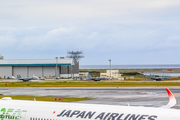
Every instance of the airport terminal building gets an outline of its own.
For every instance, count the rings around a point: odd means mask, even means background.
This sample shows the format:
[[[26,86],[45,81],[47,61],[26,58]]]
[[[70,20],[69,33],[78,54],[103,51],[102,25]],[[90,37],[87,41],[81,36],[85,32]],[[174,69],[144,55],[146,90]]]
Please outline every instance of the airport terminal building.
[[[12,76],[16,77],[20,74],[23,78],[30,77],[31,77],[34,75],[41,77],[49,78],[56,77],[72,78],[78,75],[79,73],[79,63],[74,63],[73,59],[57,58],[55,59],[0,59],[0,77],[3,78],[11,78]]]

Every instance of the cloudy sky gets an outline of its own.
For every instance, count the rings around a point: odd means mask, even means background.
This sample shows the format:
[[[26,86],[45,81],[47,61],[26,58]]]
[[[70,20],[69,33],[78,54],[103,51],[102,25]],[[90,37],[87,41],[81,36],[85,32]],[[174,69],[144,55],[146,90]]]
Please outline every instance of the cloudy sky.
[[[111,58],[112,64],[116,65],[147,64],[179,64],[180,62],[180,4],[180,0],[0,0],[0,54],[4,56],[5,59],[29,59],[54,58],[57,56],[66,56],[67,50],[83,50],[85,57],[79,61],[81,65],[108,65]]]

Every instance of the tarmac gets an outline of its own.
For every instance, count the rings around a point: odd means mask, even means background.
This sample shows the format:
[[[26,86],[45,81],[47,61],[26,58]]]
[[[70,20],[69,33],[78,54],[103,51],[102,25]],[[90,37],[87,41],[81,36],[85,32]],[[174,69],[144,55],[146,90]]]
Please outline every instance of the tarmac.
[[[66,81],[81,82],[88,82],[92,80],[80,80],[66,79],[47,79],[45,80],[30,80],[30,82],[41,82],[39,83],[46,82],[62,82]],[[113,81],[107,80],[102,80],[100,81],[95,81],[98,82],[180,82],[180,80],[175,80],[163,81],[149,80],[134,81],[132,80],[133,81],[128,81],[114,80]],[[22,80],[12,79],[0,79],[0,82],[24,82]]]
[[[128,106],[126,105],[135,106],[156,107],[160,107],[167,104],[169,100],[168,95],[165,89],[165,87],[46,87],[40,88],[36,87],[30,88],[32,87],[16,88],[11,88],[5,87],[7,88],[0,88],[0,94],[7,95],[18,95],[39,96],[48,96],[65,97],[92,98],[97,98],[92,100],[82,101],[76,102],[78,103],[93,104],[102,104],[115,105],[119,105]],[[173,108],[177,109],[180,109],[180,102],[179,104],[180,98],[180,87],[169,87],[169,88],[173,93],[177,100],[177,105]]]

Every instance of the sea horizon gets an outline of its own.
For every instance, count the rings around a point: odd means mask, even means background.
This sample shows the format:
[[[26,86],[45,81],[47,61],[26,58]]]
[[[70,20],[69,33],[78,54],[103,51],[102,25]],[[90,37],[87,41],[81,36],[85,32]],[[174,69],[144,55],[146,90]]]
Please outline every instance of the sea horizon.
[[[143,65],[111,65],[111,69],[169,69],[167,68],[172,69],[176,69],[180,68],[180,64],[145,64]],[[79,65],[79,69],[110,69],[110,65]]]

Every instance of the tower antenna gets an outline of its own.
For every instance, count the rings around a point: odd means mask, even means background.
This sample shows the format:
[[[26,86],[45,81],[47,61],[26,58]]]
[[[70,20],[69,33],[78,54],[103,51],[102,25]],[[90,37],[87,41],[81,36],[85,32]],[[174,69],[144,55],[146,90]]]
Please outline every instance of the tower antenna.
[[[73,62],[79,62],[80,57],[81,58],[84,58],[84,56],[80,54],[83,54],[83,51],[69,51],[66,53],[70,55],[66,56],[67,58],[71,58],[75,61]]]

